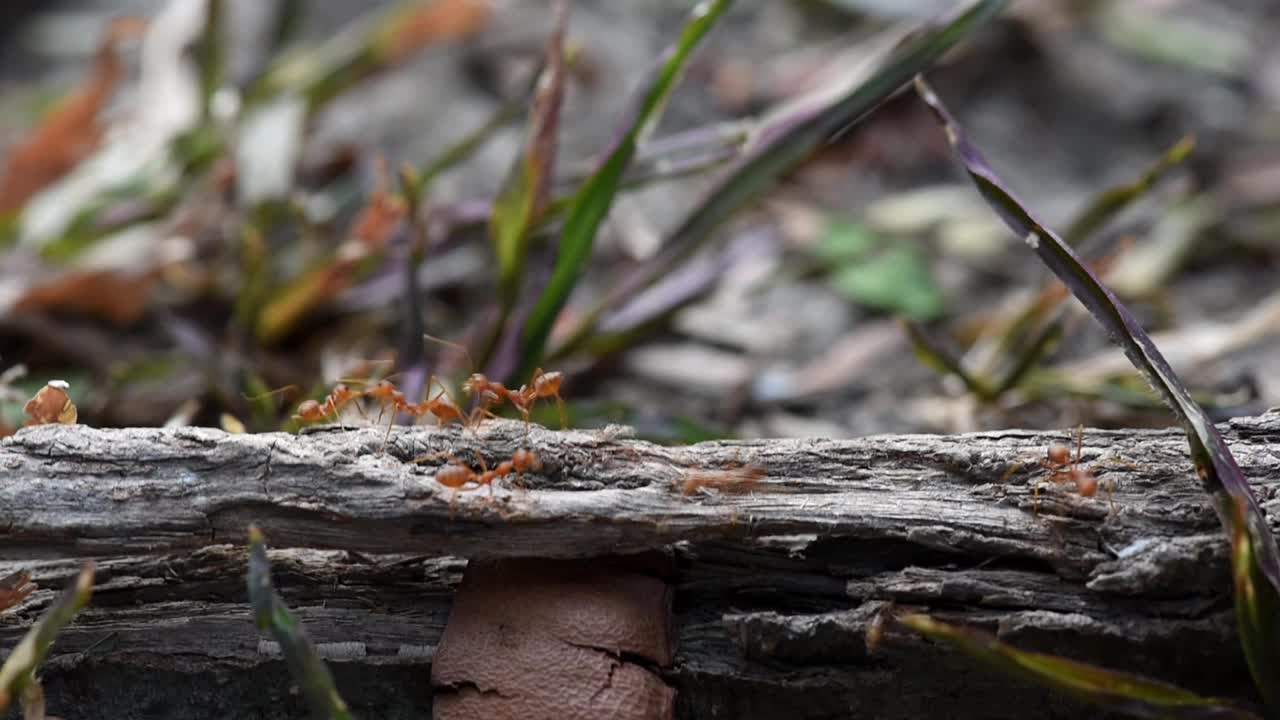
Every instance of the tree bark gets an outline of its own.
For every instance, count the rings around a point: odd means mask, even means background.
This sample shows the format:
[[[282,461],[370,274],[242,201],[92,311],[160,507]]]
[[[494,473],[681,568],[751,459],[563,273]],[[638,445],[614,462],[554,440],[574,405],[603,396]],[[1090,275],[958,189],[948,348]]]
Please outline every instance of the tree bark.
[[[894,630],[875,653],[863,641],[866,626],[885,602],[924,609],[944,619],[985,627],[1016,644],[1169,679],[1204,692],[1250,698],[1248,674],[1234,632],[1225,540],[1177,431],[1087,431],[1082,460],[1115,495],[1080,498],[1068,485],[1044,484],[1036,509],[1032,495],[1047,446],[1070,441],[1069,434],[1010,431],[953,436],[883,436],[858,439],[720,442],[670,448],[629,440],[622,431],[556,433],[507,421],[470,430],[398,428],[384,449],[382,431],[330,428],[299,434],[229,435],[205,428],[97,430],[72,425],[31,428],[0,444],[0,575],[28,568],[43,589],[0,618],[0,648],[12,646],[85,556],[99,559],[99,581],[91,606],[62,634],[45,672],[50,711],[64,717],[160,718],[303,717],[277,651],[254,629],[245,602],[243,537],[250,522],[267,534],[280,591],[332,662],[339,687],[360,718],[422,718],[430,715],[429,668],[466,558],[573,558],[665,549],[675,561],[676,659],[664,677],[677,691],[677,717],[761,719],[968,717],[1077,717],[1082,708],[1046,690],[1008,679],[944,648]],[[1276,526],[1280,478],[1280,412],[1225,423],[1226,438]],[[493,489],[455,494],[434,481],[434,471],[452,455],[478,469],[477,452],[493,467],[522,446],[537,451],[544,469]]]

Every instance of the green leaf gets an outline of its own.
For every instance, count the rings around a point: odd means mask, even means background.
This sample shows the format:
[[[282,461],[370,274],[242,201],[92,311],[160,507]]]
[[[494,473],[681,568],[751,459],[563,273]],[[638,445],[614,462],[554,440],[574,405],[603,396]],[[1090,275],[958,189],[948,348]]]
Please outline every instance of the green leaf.
[[[568,14],[567,2],[558,2],[555,6],[555,26],[548,44],[544,69],[538,83],[524,149],[513,165],[504,184],[495,200],[489,230],[497,261],[499,292],[508,311],[517,298],[531,233],[546,212],[550,195],[564,82],[564,54],[563,41]]]
[[[928,637],[951,645],[971,656],[985,661],[1006,672],[1046,686],[1066,691],[1081,700],[1138,717],[1153,718],[1232,718],[1261,720],[1261,716],[1226,700],[1203,697],[1164,682],[1125,672],[1106,669],[1073,660],[1035,652],[1018,650],[987,634],[939,622],[926,615],[910,614],[896,618],[899,622]]]
[[[903,313],[917,319],[928,319],[938,315],[942,308],[942,295],[935,284],[928,268],[915,250],[903,244],[895,244],[864,261],[845,265],[832,275],[831,284],[834,289],[850,299],[877,309]]]
[[[1203,488],[1211,495],[1221,522],[1232,540],[1247,532],[1249,555],[1258,578],[1266,581],[1252,584],[1252,607],[1280,609],[1280,550],[1251,489],[1229,449],[1209,417],[1175,373],[1136,318],[1055,233],[1036,220],[996,174],[937,95],[921,77],[916,78],[916,90],[943,126],[949,142],[982,196],[1010,229],[1028,245],[1121,345],[1133,365],[1140,370],[1173,411],[1187,436],[1190,454]],[[1244,641],[1252,672],[1262,668],[1267,674],[1253,677],[1262,688],[1280,687],[1277,665],[1272,661],[1280,644],[1280,620],[1254,626],[1255,630],[1269,635]],[[1237,595],[1237,606],[1247,600]]]
[[[300,689],[302,696],[315,716],[332,720],[352,720],[353,716],[334,686],[332,675],[302,626],[293,617],[273,588],[270,575],[270,565],[266,555],[264,536],[256,526],[250,526],[248,536],[250,547],[248,582],[249,597],[257,627],[261,630],[269,630],[279,645],[292,677]]]
[[[677,43],[666,51],[643,87],[639,102],[632,114],[620,139],[601,165],[574,196],[567,211],[559,243],[559,253],[551,279],[530,314],[523,334],[521,352],[521,369],[526,371],[539,363],[552,327],[573,289],[591,253],[596,235],[613,202],[638,145],[654,127],[669,96],[679,80],[683,66],[693,50],[730,5],[730,0],[716,0],[696,6]]]
[[[875,233],[864,224],[847,221],[834,221],[829,223],[821,241],[813,250],[815,257],[831,263],[840,263],[861,259],[879,244]]]
[[[92,592],[95,567],[92,562],[86,562],[71,585],[57,599],[11,652],[0,670],[0,712],[6,710],[12,702],[27,686],[35,681],[35,673],[46,657],[60,630],[69,623],[88,602]]]
[[[602,315],[667,276],[702,245],[737,211],[760,198],[785,174],[809,157],[819,146],[867,114],[982,23],[998,14],[1005,6],[1005,0],[975,0],[947,22],[927,25],[906,36],[888,55],[868,78],[830,101],[817,104],[810,102],[768,123],[757,132],[744,159],[722,179],[703,202],[676,229],[656,256],[614,285],[586,316],[554,355],[560,356],[584,344],[599,323]]]

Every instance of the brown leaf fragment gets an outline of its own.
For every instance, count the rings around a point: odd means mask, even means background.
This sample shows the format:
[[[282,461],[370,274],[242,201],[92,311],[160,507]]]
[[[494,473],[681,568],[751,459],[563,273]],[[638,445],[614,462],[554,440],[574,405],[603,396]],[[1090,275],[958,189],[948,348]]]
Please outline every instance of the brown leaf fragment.
[[[391,35],[388,47],[388,60],[394,63],[402,60],[420,48],[431,44],[463,37],[473,34],[484,26],[490,18],[491,10],[488,0],[437,0],[433,2],[421,3],[419,8],[413,9],[395,28]]]
[[[129,17],[115,20],[109,27],[97,53],[93,68],[83,86],[59,104],[29,136],[9,151],[0,185],[0,214],[7,214],[21,209],[31,197],[72,169],[98,146],[103,131],[98,118],[100,111],[113,94],[123,72],[117,46],[121,41],[139,35],[145,26],[143,21]]]
[[[69,273],[43,284],[30,288],[13,306],[12,311],[70,311],[104,319],[118,326],[132,325],[142,318],[146,310],[151,287],[158,278],[158,272],[128,273],[111,270],[94,270]]]
[[[67,382],[62,380],[49,380],[24,407],[24,411],[29,417],[25,426],[48,424],[75,424],[77,419],[77,408],[72,402],[67,392],[69,386]]]
[[[362,243],[366,250],[376,251],[385,247],[392,233],[406,214],[407,208],[404,198],[392,189],[386,160],[383,158],[378,161],[378,171],[377,182],[365,205],[353,225],[353,236]]]
[[[20,603],[36,589],[37,585],[31,581],[30,573],[25,571],[19,571],[0,579],[0,612]]]

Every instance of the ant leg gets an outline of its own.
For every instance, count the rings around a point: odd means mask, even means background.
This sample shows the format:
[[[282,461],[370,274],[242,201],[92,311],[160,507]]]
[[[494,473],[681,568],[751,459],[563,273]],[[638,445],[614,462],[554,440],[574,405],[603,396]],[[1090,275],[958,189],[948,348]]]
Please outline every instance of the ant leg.
[[[567,430],[567,422],[565,406],[563,400],[557,392],[555,396],[559,413],[561,425],[561,430]]]
[[[396,415],[394,411],[388,423],[387,428],[382,445],[379,451],[379,455],[383,453],[389,441],[390,436],[396,420]]]
[[[522,416],[524,427],[524,445],[528,445],[530,429],[530,408],[526,405],[521,405],[517,407]]]
[[[481,467],[481,472],[475,476],[476,482],[487,485],[491,502],[493,498],[493,478],[490,474],[487,464],[482,454],[477,449],[475,453],[477,461]]]
[[[363,419],[367,419],[367,415],[364,410],[363,405],[357,400],[353,401],[359,413]]]
[[[498,415],[490,410],[482,404],[474,408],[468,415],[464,423],[464,430],[470,431],[476,439],[480,438],[478,430],[485,417],[499,419]]]
[[[1078,466],[1081,460],[1083,440],[1083,424],[1077,425],[1076,436],[1076,452],[1074,465]]]

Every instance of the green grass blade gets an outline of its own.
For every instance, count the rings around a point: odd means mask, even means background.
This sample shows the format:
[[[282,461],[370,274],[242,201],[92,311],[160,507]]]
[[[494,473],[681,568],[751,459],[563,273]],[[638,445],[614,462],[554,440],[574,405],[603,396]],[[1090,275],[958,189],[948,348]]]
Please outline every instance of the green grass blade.
[[[11,652],[0,670],[0,712],[5,711],[30,683],[35,682],[35,673],[46,657],[60,630],[69,623],[88,602],[92,592],[95,568],[93,562],[86,562],[72,584],[57,599]]]
[[[1280,708],[1280,644],[1275,641],[1280,635],[1280,604],[1275,593],[1267,591],[1267,580],[1261,574],[1253,552],[1253,540],[1247,530],[1246,505],[1236,500],[1232,508],[1235,519],[1232,526],[1232,568],[1237,628],[1251,672],[1264,699],[1270,707]]]
[[[653,128],[670,94],[677,84],[686,61],[697,45],[731,4],[731,0],[713,0],[695,8],[677,43],[668,49],[643,88],[639,101],[620,140],[601,165],[574,196],[568,209],[559,243],[559,254],[549,283],[535,305],[526,324],[521,347],[522,374],[540,362],[551,328],[573,289],[591,253],[595,237],[615,198],[638,145]]]
[[[1193,136],[1185,136],[1171,147],[1137,178],[1133,182],[1111,187],[1098,194],[1081,210],[1063,233],[1062,238],[1068,245],[1076,246],[1087,238],[1152,188],[1162,177],[1182,163],[1190,154],[1196,144]]]
[[[498,267],[498,287],[504,306],[509,310],[517,298],[532,231],[546,212],[550,196],[560,113],[564,91],[564,37],[568,14],[567,2],[558,2],[555,6],[555,26],[548,44],[544,69],[539,79],[524,149],[513,165],[495,201],[489,229]]]
[[[1006,4],[1004,0],[975,0],[953,18],[939,24],[930,24],[912,33],[895,47],[868,79],[831,101],[816,107],[811,103],[765,126],[751,143],[746,156],[711,192],[666,241],[662,251],[616,285],[583,320],[557,355],[583,343],[594,329],[602,314],[663,278],[706,242],[721,225],[745,206],[761,197],[780,177],[798,165],[823,143],[871,111],[981,24],[998,14]]]
[[[194,49],[200,76],[201,100],[201,117],[207,123],[212,117],[212,98],[225,82],[227,62],[226,23],[226,13],[225,0],[211,0],[207,3],[205,26]]]
[[[276,60],[251,82],[244,94],[244,105],[250,106],[287,92],[298,94],[306,99],[309,113],[315,113],[334,98],[376,73],[402,62],[425,47],[469,36],[487,23],[491,13],[487,3],[452,0],[408,0],[373,12],[351,23],[318,45],[300,47]],[[277,27],[275,34],[279,43],[281,34],[292,32],[303,9],[299,2],[287,2],[281,13],[287,28]]]
[[[249,530],[250,553],[248,579],[248,591],[256,625],[261,630],[268,630],[279,644],[286,663],[306,702],[315,717],[331,720],[353,720],[353,716],[334,686],[332,675],[303,628],[293,617],[273,588],[263,535],[258,528],[251,526]]]
[[[930,369],[942,375],[953,374],[960,379],[968,391],[983,401],[993,400],[997,395],[988,381],[971,373],[965,369],[961,360],[941,345],[934,341],[919,323],[905,319],[900,319],[900,324],[906,333],[914,354],[921,363]]]
[[[1011,361],[1006,371],[994,388],[995,397],[999,397],[1020,384],[1057,345],[1064,332],[1064,324],[1059,316],[1055,315],[1053,319],[1045,323],[1032,334],[1024,345],[1011,354]]]
[[[939,622],[926,615],[909,614],[897,618],[898,622],[932,639],[943,642],[1012,675],[1067,692],[1083,701],[1138,717],[1149,718],[1225,718],[1261,720],[1261,715],[1225,700],[1203,697],[1164,682],[1125,672],[1111,670],[1073,660],[1035,652],[1018,650],[984,633]]]
[[[1212,497],[1220,519],[1230,538],[1247,531],[1251,558],[1261,582],[1252,585],[1257,607],[1280,609],[1280,551],[1249,485],[1221,435],[1132,314],[1055,233],[1038,222],[995,173],[936,94],[921,77],[916,79],[916,89],[946,130],[947,139],[985,200],[1017,236],[1021,237],[1124,349],[1132,364],[1142,372],[1176,416],[1187,437],[1190,454],[1203,487]],[[1269,659],[1280,645],[1280,620],[1257,626],[1269,628],[1270,636],[1245,640],[1251,671],[1264,666],[1272,672],[1279,670]],[[1280,675],[1254,676],[1260,687],[1280,688]],[[1268,658],[1253,658],[1259,648],[1268,648]]]

